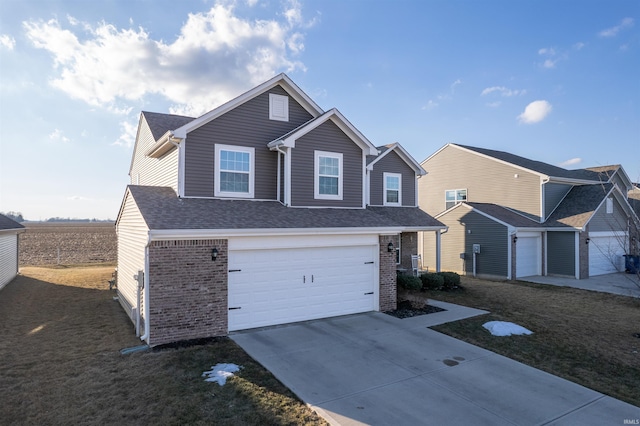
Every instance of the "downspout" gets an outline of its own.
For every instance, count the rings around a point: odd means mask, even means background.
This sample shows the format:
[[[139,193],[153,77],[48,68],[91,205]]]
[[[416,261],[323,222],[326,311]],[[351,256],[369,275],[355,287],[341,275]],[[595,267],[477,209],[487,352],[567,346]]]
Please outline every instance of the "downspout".
[[[149,249],[151,242],[151,238],[149,235],[148,241],[145,247],[145,254],[144,277],[144,286],[143,290],[144,294],[143,298],[144,304],[144,334],[139,338],[143,341],[149,343],[148,341],[150,333],[149,302],[149,273],[148,275],[149,267]],[[139,311],[139,305],[138,307],[138,313]]]
[[[281,148],[283,144],[277,144],[273,149],[279,153],[282,154],[285,160],[285,176],[283,188],[284,188],[284,199],[279,201],[286,206],[288,203],[287,191],[286,168],[287,170],[286,163],[287,155],[286,151]],[[277,190],[278,198],[280,195],[280,183],[281,175],[280,171],[281,167],[280,160],[280,156],[278,156],[278,186]]]
[[[178,164],[176,188],[179,197],[182,197],[184,192],[182,186],[184,182],[182,175],[184,168],[183,161],[184,163],[184,155],[181,155],[181,149],[180,142],[182,139],[175,137],[173,132],[170,131],[168,137],[168,142],[175,146],[178,151]]]

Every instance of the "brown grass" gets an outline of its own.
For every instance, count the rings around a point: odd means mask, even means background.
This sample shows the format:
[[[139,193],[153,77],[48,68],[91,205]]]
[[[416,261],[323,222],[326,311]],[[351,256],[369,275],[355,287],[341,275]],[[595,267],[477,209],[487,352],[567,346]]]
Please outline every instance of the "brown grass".
[[[493,351],[640,407],[640,338],[633,335],[640,332],[640,299],[563,287],[515,282],[496,282],[462,278],[466,291],[461,293],[425,292],[426,297],[458,304],[488,310],[492,314],[434,327],[438,331]],[[533,331],[534,335],[502,337],[493,336],[481,326],[489,320],[512,321]]]
[[[92,267],[22,268],[22,274],[0,292],[0,390],[3,399],[0,405],[0,422],[4,424],[94,424],[98,425],[119,424],[220,424],[224,425],[251,424],[293,425],[325,423],[270,374],[229,339],[222,338],[205,345],[150,351],[121,355],[119,350],[141,344],[134,334],[131,323],[113,297],[115,293],[107,289],[113,266]],[[215,383],[205,383],[201,375],[215,364],[227,362],[243,366],[242,370],[223,387]]]

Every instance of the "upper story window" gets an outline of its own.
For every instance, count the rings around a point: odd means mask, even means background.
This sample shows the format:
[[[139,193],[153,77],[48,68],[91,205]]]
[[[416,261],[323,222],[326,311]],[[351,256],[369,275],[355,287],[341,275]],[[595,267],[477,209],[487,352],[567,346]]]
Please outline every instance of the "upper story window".
[[[454,206],[459,203],[463,202],[467,200],[467,189],[458,189],[454,190],[445,190],[445,196],[446,210]]]
[[[606,201],[606,213],[608,214],[612,214],[613,212],[613,198],[607,198]]]
[[[383,173],[384,185],[384,205],[396,206],[400,206],[402,201],[401,198],[401,185],[402,175],[395,173]]]
[[[314,198],[319,199],[342,200],[343,162],[343,155],[340,153],[335,153],[320,151],[315,151],[314,184]]]
[[[214,196],[231,197],[254,198],[254,148],[215,144],[215,156],[216,160],[215,169],[215,183]]]
[[[285,121],[289,121],[289,111],[288,102],[289,98],[286,96],[274,94],[269,94],[269,120]]]

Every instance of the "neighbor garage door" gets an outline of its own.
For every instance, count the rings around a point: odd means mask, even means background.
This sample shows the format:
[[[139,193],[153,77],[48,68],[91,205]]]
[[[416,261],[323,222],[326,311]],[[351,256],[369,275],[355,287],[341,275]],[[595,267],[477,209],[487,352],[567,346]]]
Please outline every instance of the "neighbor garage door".
[[[540,233],[518,233],[517,236],[518,237],[516,245],[516,278],[522,277],[533,276],[542,274],[541,262],[542,256],[541,243],[542,239]]]
[[[626,238],[624,235],[618,236],[598,236],[591,233],[589,239],[589,276],[593,276],[619,272],[623,266],[623,257]]]
[[[375,310],[378,304],[378,252],[377,245],[359,246],[313,247],[266,249],[230,250],[228,283],[229,331],[370,311]]]

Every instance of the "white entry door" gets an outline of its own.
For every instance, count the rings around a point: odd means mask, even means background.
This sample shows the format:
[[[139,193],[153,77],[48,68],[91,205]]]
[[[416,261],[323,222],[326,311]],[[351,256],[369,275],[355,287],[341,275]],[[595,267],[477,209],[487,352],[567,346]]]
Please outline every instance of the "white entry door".
[[[357,313],[375,310],[378,303],[378,246],[340,246],[336,247],[315,247],[243,250],[229,250],[228,301],[229,313],[228,322],[231,331]]]

